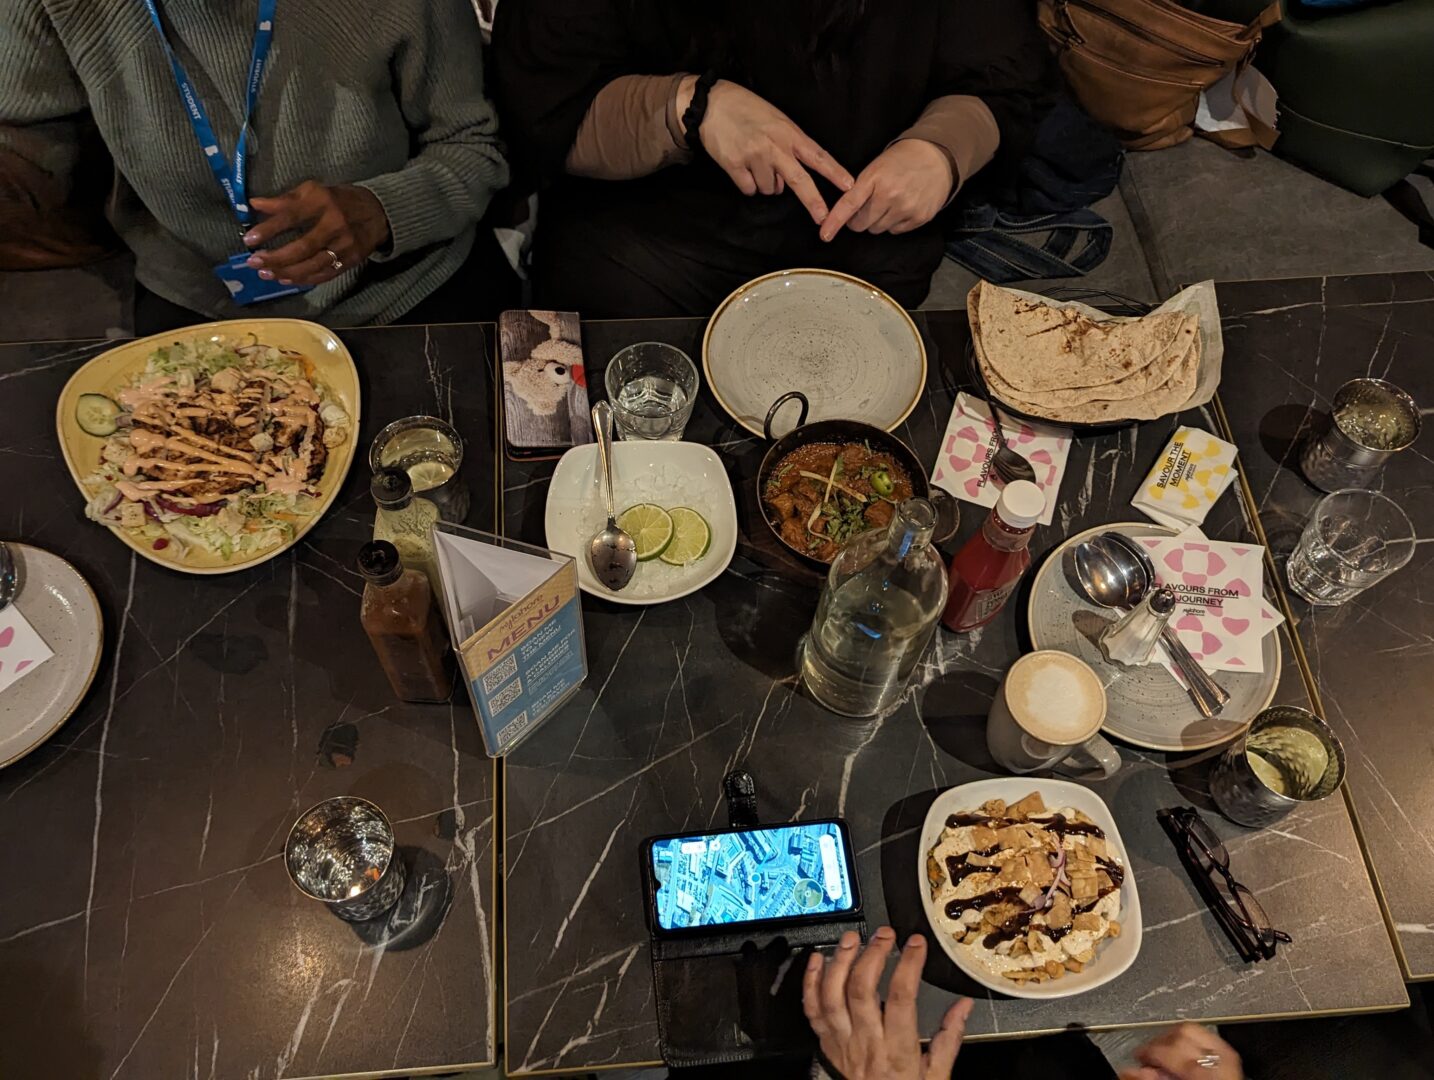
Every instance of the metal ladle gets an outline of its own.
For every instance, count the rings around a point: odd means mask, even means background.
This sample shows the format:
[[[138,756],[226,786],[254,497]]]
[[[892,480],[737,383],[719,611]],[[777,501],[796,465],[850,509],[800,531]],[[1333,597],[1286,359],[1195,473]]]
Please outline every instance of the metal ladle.
[[[603,473],[603,487],[606,500],[607,518],[605,527],[594,535],[589,544],[589,561],[594,574],[603,585],[613,591],[619,591],[630,583],[637,565],[636,545],[631,536],[617,526],[615,514],[611,460],[612,456],[613,414],[609,404],[604,401],[593,406],[592,416]]]
[[[1074,550],[1075,573],[1082,589],[1089,599],[1102,607],[1125,610],[1138,606],[1148,590],[1154,586],[1153,565],[1122,543],[1114,542],[1108,533],[1077,544]],[[1204,718],[1212,718],[1219,714],[1229,699],[1229,694],[1204,671],[1170,627],[1166,626],[1161,635],[1161,641],[1186,684],[1187,693]]]

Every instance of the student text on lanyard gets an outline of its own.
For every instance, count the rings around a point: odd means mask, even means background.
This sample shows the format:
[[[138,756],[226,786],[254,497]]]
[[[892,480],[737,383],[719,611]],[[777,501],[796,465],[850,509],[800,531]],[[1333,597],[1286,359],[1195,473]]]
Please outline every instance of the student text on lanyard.
[[[259,0],[258,15],[247,81],[245,112],[235,147],[234,160],[230,161],[219,146],[211,121],[187,73],[169,41],[155,0],[143,0],[162,43],[186,111],[199,144],[218,183],[225,193],[238,220],[241,234],[253,224],[253,214],[246,197],[248,141],[251,124],[272,42],[277,0]]]

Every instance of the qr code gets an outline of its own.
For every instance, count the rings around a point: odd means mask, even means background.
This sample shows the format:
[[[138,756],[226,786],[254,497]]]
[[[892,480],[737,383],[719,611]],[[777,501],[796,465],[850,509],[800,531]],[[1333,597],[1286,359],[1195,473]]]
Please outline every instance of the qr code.
[[[482,683],[485,695],[490,693],[517,672],[517,659],[515,654],[511,654],[491,669],[483,676]]]
[[[529,718],[528,711],[524,711],[501,730],[498,734],[497,739],[499,746],[504,746],[517,736],[528,726]]]
[[[490,698],[488,702],[490,711],[495,715],[499,713],[517,699],[523,691],[521,678],[514,680],[495,695]]]

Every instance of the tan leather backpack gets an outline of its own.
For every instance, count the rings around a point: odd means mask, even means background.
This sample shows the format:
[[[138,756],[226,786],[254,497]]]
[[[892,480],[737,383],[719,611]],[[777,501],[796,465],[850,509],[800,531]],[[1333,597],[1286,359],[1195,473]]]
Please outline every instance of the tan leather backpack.
[[[1157,149],[1179,144],[1191,136],[1200,93],[1247,64],[1266,27],[1280,20],[1279,0],[1269,6],[1247,26],[1192,12],[1168,0],[1038,0],[1038,22],[1051,40],[1067,82],[1085,110],[1114,130],[1129,149]],[[1225,146],[1272,145],[1275,131],[1251,116],[1251,130],[1216,133],[1210,136]]]

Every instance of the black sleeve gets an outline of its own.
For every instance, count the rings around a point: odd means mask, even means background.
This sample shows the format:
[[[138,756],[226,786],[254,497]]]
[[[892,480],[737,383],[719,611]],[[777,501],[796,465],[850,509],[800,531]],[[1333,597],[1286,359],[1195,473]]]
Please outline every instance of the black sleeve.
[[[994,181],[1008,176],[1029,150],[1038,124],[1052,103],[1055,82],[1048,44],[1035,19],[1034,0],[941,0],[939,39],[930,96],[934,98],[950,94],[976,95],[991,109],[1002,135],[996,157],[987,170]]]
[[[492,39],[496,97],[504,135],[515,159],[529,178],[542,181],[561,175],[579,127],[599,91],[617,76],[637,73],[626,28],[625,9],[621,0],[506,0],[498,5]]]

